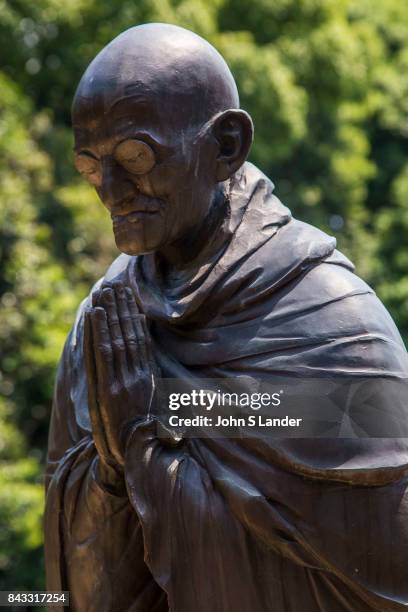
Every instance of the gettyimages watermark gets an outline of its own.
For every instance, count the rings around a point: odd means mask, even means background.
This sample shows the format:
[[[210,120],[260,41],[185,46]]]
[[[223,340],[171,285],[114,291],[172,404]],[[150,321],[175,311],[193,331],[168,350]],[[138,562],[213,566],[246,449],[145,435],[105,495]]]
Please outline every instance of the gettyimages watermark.
[[[273,417],[262,414],[248,414],[246,410],[259,411],[263,408],[277,407],[281,405],[283,391],[273,393],[263,392],[241,393],[221,391],[219,388],[215,391],[193,389],[189,392],[173,392],[168,395],[168,406],[170,411],[178,411],[182,408],[202,408],[205,412],[219,411],[211,417],[206,414],[183,417],[175,414],[168,417],[168,424],[172,427],[184,426],[189,427],[199,426],[219,428],[264,426],[275,427],[299,427],[303,419],[301,416],[295,419],[287,416]]]
[[[162,379],[159,384],[160,401],[156,402],[157,417],[166,428],[184,437],[252,437],[256,435],[287,438],[408,438],[408,380],[382,377],[309,378],[305,379],[281,376],[262,378],[238,376],[233,378],[201,379],[182,380],[178,379]]]

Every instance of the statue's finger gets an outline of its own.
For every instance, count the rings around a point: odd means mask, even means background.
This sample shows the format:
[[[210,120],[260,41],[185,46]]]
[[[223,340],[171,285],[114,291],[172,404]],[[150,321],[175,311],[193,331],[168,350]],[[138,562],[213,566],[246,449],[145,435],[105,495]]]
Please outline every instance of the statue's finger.
[[[108,324],[112,339],[121,338],[122,334],[117,310],[115,295],[113,288],[105,286],[102,290],[101,295],[100,304],[105,310],[107,314]]]
[[[141,315],[137,321],[139,344],[139,348],[141,356],[142,366],[142,370],[149,376],[153,375],[156,380],[159,376],[159,371],[154,358],[153,351],[152,341],[150,332],[148,328],[145,315]]]
[[[106,287],[102,290],[101,299],[101,304],[106,312],[115,366],[117,374],[127,372],[128,368],[126,356],[126,349],[118,314],[117,306],[115,297],[115,293],[112,287]]]
[[[139,322],[141,318],[145,318],[143,314],[141,314],[132,291],[128,286],[125,290],[127,299],[128,307],[131,317],[132,323],[136,337],[138,354],[138,366],[142,369],[146,356],[145,348],[144,335],[143,328],[141,327]]]
[[[91,311],[92,331],[93,341],[95,353],[96,372],[98,384],[102,393],[106,386],[114,383],[114,375],[113,352],[108,324],[107,315],[104,308],[98,307]]]
[[[128,359],[130,359],[130,363],[136,368],[140,368],[140,358],[138,348],[137,339],[132,319],[128,305],[128,300],[125,288],[121,282],[114,282],[113,286],[115,293],[117,309],[119,319]]]
[[[147,324],[146,317],[142,317],[140,321],[143,330],[145,341],[146,366],[145,368],[152,372],[156,379],[158,378],[160,373],[156,361],[154,357],[153,344],[150,332],[149,332]]]
[[[133,292],[130,287],[125,287],[125,292],[127,300],[129,311],[132,317],[140,314],[140,311],[136,302]]]
[[[146,317],[140,313],[136,318],[133,319],[133,323],[136,331],[138,347],[140,362],[140,366],[142,370],[146,370],[147,360],[146,342],[145,329],[142,324],[142,320]]]
[[[88,408],[91,422],[94,441],[99,455],[106,460],[109,455],[99,409],[97,393],[97,379],[96,366],[94,356],[94,348],[92,334],[92,329],[91,312],[89,310],[85,312],[84,325],[84,353],[85,367],[87,376]]]
[[[83,349],[88,388],[88,396],[92,401],[90,402],[93,408],[96,401],[96,372],[93,351],[93,344],[91,322],[91,311],[86,309],[84,317],[84,332]]]
[[[96,289],[96,290],[92,292],[91,299],[92,307],[96,307],[99,306],[100,297],[101,293],[101,289]]]
[[[109,406],[105,400],[105,396],[110,396],[115,382],[114,354],[108,322],[107,314],[104,308],[98,307],[92,310],[92,333],[94,338],[94,342],[96,357],[96,368],[98,384],[98,395],[101,399],[98,404],[101,426],[108,451],[108,462],[110,462],[112,457],[116,462],[121,462],[121,453],[117,446],[116,432],[112,424],[112,420],[113,416],[109,414]]]
[[[129,312],[130,312],[138,340],[138,345],[140,353],[141,363],[142,370],[143,369],[151,371],[155,377],[159,377],[161,375],[155,359],[154,358],[153,346],[150,333],[148,329],[145,315],[141,314],[132,291],[128,286],[125,290],[127,296]]]

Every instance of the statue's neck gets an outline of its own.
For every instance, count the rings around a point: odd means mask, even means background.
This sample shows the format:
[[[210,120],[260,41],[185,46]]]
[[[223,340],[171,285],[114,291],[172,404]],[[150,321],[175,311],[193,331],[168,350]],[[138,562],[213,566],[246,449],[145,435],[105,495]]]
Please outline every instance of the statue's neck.
[[[220,189],[214,197],[213,202],[206,217],[197,226],[190,228],[189,233],[157,253],[157,260],[164,277],[178,276],[190,268],[192,262],[196,267],[202,262],[209,263],[217,254],[229,237],[228,220],[230,213],[229,201],[224,189]]]

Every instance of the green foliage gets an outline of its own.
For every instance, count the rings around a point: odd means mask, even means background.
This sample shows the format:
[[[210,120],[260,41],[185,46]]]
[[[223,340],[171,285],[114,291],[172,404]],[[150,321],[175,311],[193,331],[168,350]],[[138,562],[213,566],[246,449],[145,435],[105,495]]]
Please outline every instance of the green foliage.
[[[42,559],[42,516],[44,500],[42,487],[40,483],[41,468],[37,459],[26,455],[25,440],[11,419],[11,404],[0,400],[0,564],[0,590],[12,589],[44,588],[44,573]]]
[[[45,447],[55,365],[78,303],[115,255],[109,220],[93,191],[76,176],[72,163],[70,123],[70,102],[84,68],[105,43],[129,26],[149,21],[164,21],[188,27],[210,40],[225,56],[237,80],[243,106],[254,119],[256,135],[251,157],[276,183],[277,193],[297,216],[335,234],[342,249],[355,261],[358,273],[371,283],[389,308],[403,334],[408,340],[408,257],[405,247],[408,225],[408,3],[395,0],[253,0],[250,4],[241,0],[69,0],[0,0],[0,199],[2,203],[0,211],[0,392],[4,398],[0,408],[0,588],[37,588],[43,579],[40,558],[42,491],[40,480]]]

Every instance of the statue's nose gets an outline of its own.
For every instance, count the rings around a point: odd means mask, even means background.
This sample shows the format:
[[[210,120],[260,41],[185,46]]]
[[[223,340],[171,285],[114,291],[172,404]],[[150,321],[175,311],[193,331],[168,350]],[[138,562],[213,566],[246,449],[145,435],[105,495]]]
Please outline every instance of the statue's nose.
[[[135,186],[129,178],[125,170],[114,160],[103,161],[102,168],[102,178],[101,185],[99,189],[99,193],[102,201],[106,207],[110,210],[114,207],[117,202],[135,194],[136,190]]]

